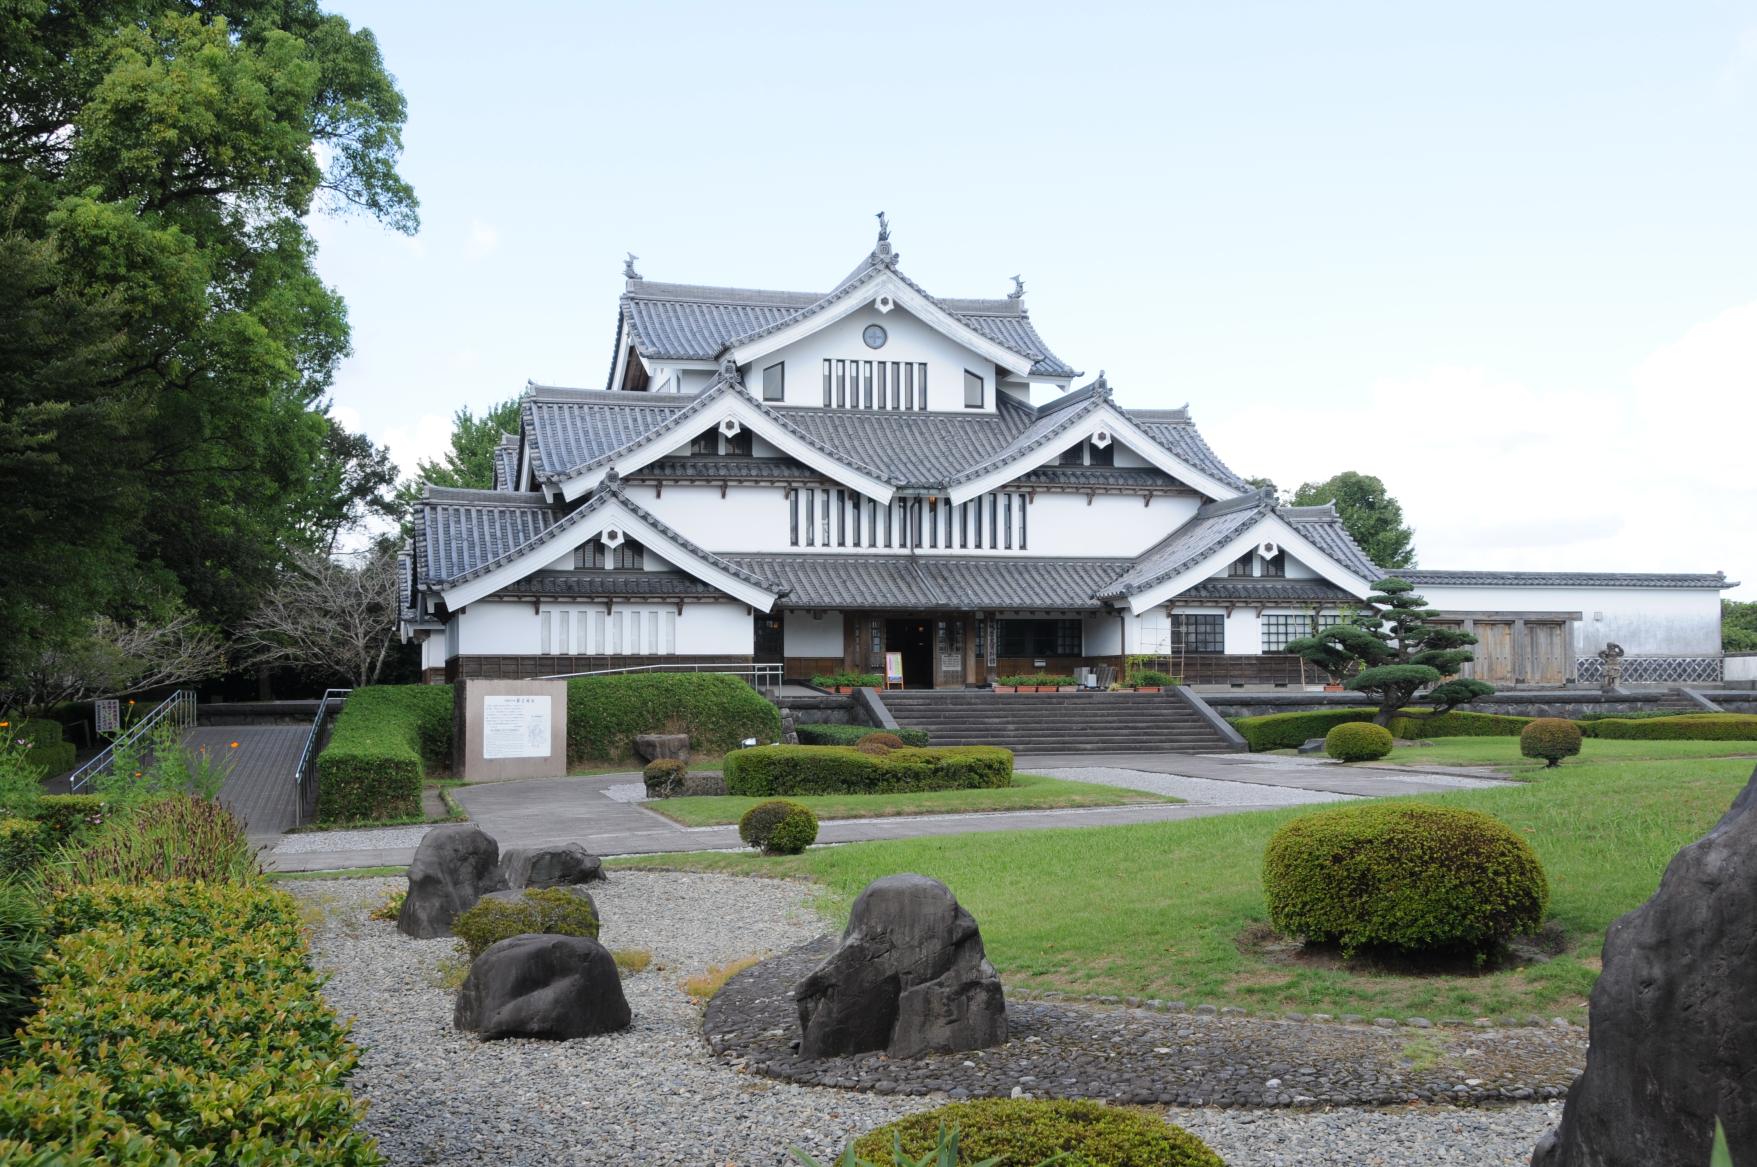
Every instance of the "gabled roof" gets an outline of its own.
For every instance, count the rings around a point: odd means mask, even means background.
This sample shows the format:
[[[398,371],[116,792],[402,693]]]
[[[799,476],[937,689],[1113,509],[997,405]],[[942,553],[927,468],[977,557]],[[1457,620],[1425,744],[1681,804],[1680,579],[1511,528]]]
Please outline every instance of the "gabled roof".
[[[726,556],[730,561],[786,587],[783,605],[790,608],[860,609],[910,608],[915,609],[1094,610],[1101,606],[1094,593],[1130,564],[1126,559],[1051,559],[948,557],[933,555],[752,554]]]
[[[675,421],[679,414],[699,402],[700,396],[580,390],[532,384],[527,387],[522,412],[534,472],[538,482],[555,482],[638,442]]]
[[[1390,574],[1373,563],[1348,532],[1333,504],[1327,503],[1318,506],[1296,507],[1282,507],[1279,512],[1296,530],[1326,554],[1357,576],[1373,583]]]
[[[1186,571],[1212,556],[1241,534],[1274,512],[1273,491],[1262,491],[1203,505],[1189,521],[1137,558],[1129,569],[1100,592],[1105,598],[1118,598],[1143,591]]]
[[[440,584],[462,576],[483,563],[495,560],[526,545],[560,521],[565,513],[549,505],[542,494],[507,491],[427,487],[415,510],[413,540],[417,585]]]
[[[620,326],[639,354],[649,359],[716,360],[733,347],[749,343],[828,309],[852,294],[872,271],[885,271],[984,339],[1031,361],[1031,375],[1066,379],[1080,375],[1052,352],[1035,329],[1020,299],[973,300],[936,298],[897,270],[887,244],[881,244],[884,254],[877,250],[827,294],[679,284],[630,279],[621,301]]]
[[[1616,573],[1436,570],[1410,568],[1385,573],[1419,586],[1564,587],[1588,587],[1712,589],[1719,590],[1738,586],[1737,581],[1728,581],[1724,572],[1708,573]]]
[[[1255,577],[1206,579],[1185,590],[1176,597],[1180,604],[1207,600],[1224,603],[1259,604],[1324,603],[1333,604],[1358,603],[1358,599],[1353,593],[1323,579],[1288,579]]]

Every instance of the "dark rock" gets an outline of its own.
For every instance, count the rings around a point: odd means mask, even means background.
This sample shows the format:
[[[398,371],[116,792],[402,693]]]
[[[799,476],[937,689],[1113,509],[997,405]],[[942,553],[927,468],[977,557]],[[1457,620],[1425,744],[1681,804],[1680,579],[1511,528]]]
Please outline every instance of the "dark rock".
[[[1603,970],[1590,996],[1590,1043],[1585,1072],[1570,1091],[1560,1126],[1538,1144],[1533,1167],[1614,1167],[1657,1164],[1708,1164],[1717,1116],[1724,1125],[1734,1163],[1757,1162],[1757,992],[1757,944],[1752,941],[1757,904],[1757,778],[1757,771],[1714,830],[1673,857],[1653,898],[1611,925],[1603,949]]]
[[[453,1023],[458,1030],[475,1032],[487,1040],[509,1037],[568,1039],[627,1028],[631,1014],[612,955],[599,942],[587,937],[528,934],[506,938],[490,947],[474,961],[456,1000]]]
[[[398,931],[416,938],[429,938],[451,934],[451,922],[484,894],[501,888],[498,847],[495,840],[470,823],[438,826],[426,832],[408,868],[408,891],[397,920]]]
[[[824,1057],[880,1050],[895,1058],[1000,1045],[1007,1037],[1006,1009],[1000,980],[985,956],[977,924],[945,885],[923,876],[906,873],[875,880],[858,896],[838,949],[796,986],[796,1002],[801,1031],[801,1056]]]
[[[575,841],[565,844],[528,848],[510,848],[502,854],[499,863],[502,888],[511,889],[552,887],[579,884],[604,878],[601,860]]]
[[[633,749],[643,760],[649,762],[662,759],[675,759],[687,762],[690,756],[690,742],[687,734],[644,734],[633,737]]]
[[[648,799],[661,799],[688,796],[721,796],[727,793],[724,775],[717,773],[700,773],[677,772],[656,774],[643,779]]]
[[[704,773],[689,773],[684,776],[681,792],[684,796],[723,796],[727,794],[726,782],[723,774],[710,772]]]

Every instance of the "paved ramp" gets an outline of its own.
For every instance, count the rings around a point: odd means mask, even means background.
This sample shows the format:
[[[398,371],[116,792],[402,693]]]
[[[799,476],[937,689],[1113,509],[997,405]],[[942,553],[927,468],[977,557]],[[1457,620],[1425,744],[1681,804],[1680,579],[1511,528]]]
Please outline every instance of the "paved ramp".
[[[192,750],[206,749],[212,758],[229,759],[233,768],[219,794],[219,800],[245,823],[250,837],[277,836],[298,825],[299,804],[293,774],[310,729],[299,726],[196,727],[186,740]]]

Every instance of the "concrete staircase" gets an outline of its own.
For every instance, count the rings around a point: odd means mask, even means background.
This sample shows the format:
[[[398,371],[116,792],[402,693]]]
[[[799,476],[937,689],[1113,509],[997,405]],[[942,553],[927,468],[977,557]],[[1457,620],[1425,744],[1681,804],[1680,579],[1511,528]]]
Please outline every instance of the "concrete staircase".
[[[890,690],[881,698],[899,725],[928,730],[932,745],[1002,745],[1022,754],[1079,753],[1223,752],[1235,749],[1176,693],[1101,692],[998,694],[983,690]]]

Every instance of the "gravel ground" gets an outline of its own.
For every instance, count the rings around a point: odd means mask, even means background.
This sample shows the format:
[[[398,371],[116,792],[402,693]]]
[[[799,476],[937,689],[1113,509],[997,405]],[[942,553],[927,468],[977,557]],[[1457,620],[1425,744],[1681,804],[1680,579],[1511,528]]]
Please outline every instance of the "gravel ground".
[[[315,960],[330,976],[325,995],[339,1012],[356,1017],[354,1037],[365,1053],[351,1086],[371,1104],[366,1126],[396,1165],[655,1165],[659,1167],[782,1167],[793,1144],[827,1161],[850,1135],[944,1099],[880,1096],[784,1084],[744,1073],[713,1058],[699,1036],[701,1011],[678,989],[678,981],[712,964],[798,945],[821,931],[809,887],[784,882],[697,874],[620,872],[591,889],[605,920],[603,939],[609,946],[650,948],[655,965],[624,981],[635,1022],[623,1033],[556,1043],[518,1040],[484,1043],[451,1030],[452,992],[438,986],[441,966],[455,955],[453,940],[413,941],[365,914],[404,880],[291,881],[280,885],[313,906]],[[1211,1142],[1231,1167],[1396,1167],[1525,1164],[1535,1141],[1561,1114],[1556,1104],[1465,1110],[1431,1107],[1386,1110],[1174,1110],[1170,1116]]]
[[[1281,806],[1352,800],[1355,796],[1296,788],[1188,777],[1113,767],[1079,767],[1041,770],[1047,776],[1067,780],[1112,785],[1181,798],[1192,804],[1232,806]]]
[[[401,827],[297,832],[282,836],[271,853],[284,855],[317,852],[382,849],[416,847],[430,828],[429,824]]]
[[[640,803],[648,800],[644,782],[636,782],[615,784],[608,786],[603,793],[612,800],[625,803]]]

